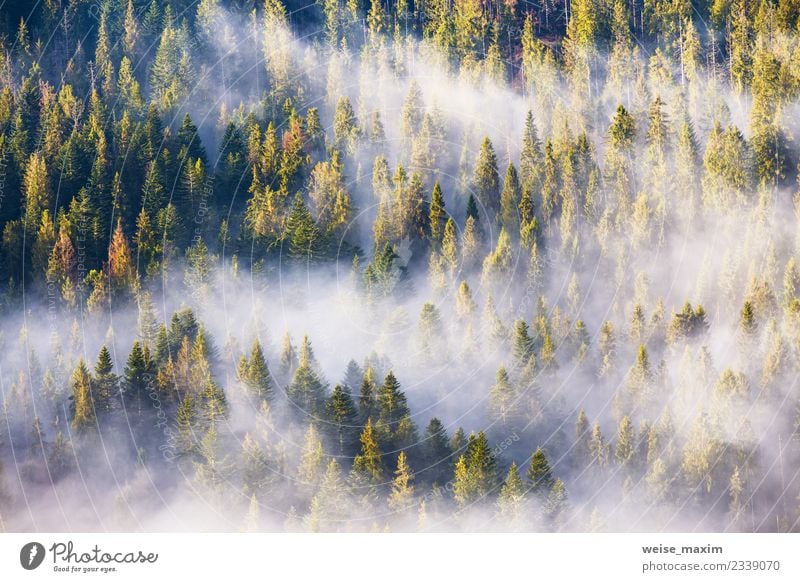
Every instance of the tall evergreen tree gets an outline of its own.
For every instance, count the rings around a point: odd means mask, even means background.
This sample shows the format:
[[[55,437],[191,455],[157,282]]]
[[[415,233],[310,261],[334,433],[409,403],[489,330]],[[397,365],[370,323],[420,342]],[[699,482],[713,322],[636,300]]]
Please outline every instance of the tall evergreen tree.
[[[494,221],[501,209],[500,192],[500,181],[498,173],[496,153],[489,138],[485,137],[481,145],[474,172],[473,186],[476,197],[490,221]]]
[[[360,437],[361,447],[361,453],[354,458],[353,467],[354,471],[363,475],[375,485],[383,483],[384,470],[381,451],[373,429],[372,421],[369,418],[365,427]]]
[[[95,404],[93,396],[92,381],[89,371],[82,359],[73,374],[71,386],[72,390],[72,425],[76,432],[80,433],[84,433],[92,429],[95,425]]]
[[[538,448],[531,457],[527,473],[527,476],[531,492],[546,497],[555,482],[547,456],[542,448]]]
[[[257,400],[265,400],[271,402],[273,395],[273,386],[269,370],[260,342],[255,340],[252,347],[249,360],[247,361],[246,374],[243,379],[250,395]]]
[[[453,455],[447,436],[446,429],[438,418],[434,417],[430,421],[421,440],[422,452],[421,469],[417,475],[426,482],[444,485],[452,475]]]
[[[326,403],[329,437],[329,442],[333,443],[334,449],[337,454],[343,456],[351,456],[355,454],[358,441],[358,414],[355,407],[348,387],[337,384]]]
[[[112,358],[108,349],[104,344],[99,352],[96,364],[94,369],[95,373],[95,377],[94,381],[96,388],[94,392],[95,409],[99,415],[112,411],[115,407],[118,395],[118,379],[115,373]]]

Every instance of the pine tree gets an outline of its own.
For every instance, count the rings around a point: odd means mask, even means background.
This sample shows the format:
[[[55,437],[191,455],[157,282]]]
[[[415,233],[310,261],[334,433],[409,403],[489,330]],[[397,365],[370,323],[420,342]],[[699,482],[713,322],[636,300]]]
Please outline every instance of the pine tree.
[[[532,192],[538,189],[540,173],[541,169],[540,166],[542,158],[541,148],[541,144],[539,140],[537,128],[531,110],[526,114],[525,127],[523,134],[522,150],[520,156],[520,176],[523,189]]]
[[[543,449],[539,448],[532,454],[527,474],[527,477],[530,487],[531,492],[540,496],[545,497],[553,487],[554,480],[548,459]]]
[[[247,532],[254,532],[259,531],[260,513],[260,508],[258,500],[255,494],[251,495],[248,511],[244,518],[244,522],[242,527],[242,531]]]
[[[119,69],[117,84],[117,89],[118,101],[121,109],[132,112],[136,117],[144,109],[144,103],[140,85],[134,74],[132,60],[126,55],[121,58]]]
[[[313,423],[308,426],[306,430],[300,463],[298,469],[298,484],[306,490],[313,491],[322,478],[325,461],[325,457],[322,444],[317,431]]]
[[[430,420],[421,441],[422,451],[422,465],[424,469],[417,474],[428,483],[442,485],[452,476],[452,458],[453,452],[448,441],[446,430],[439,419],[435,417]]]
[[[150,392],[153,388],[154,380],[154,369],[147,345],[143,345],[136,339],[127,360],[124,372],[124,389],[126,415],[130,422],[139,425],[143,422],[146,412],[153,402],[150,396]]]
[[[745,2],[735,1],[731,11],[730,34],[729,44],[730,56],[730,71],[732,83],[737,92],[741,93],[749,86],[752,75],[752,66],[753,50],[751,22],[747,15]]]
[[[590,459],[590,440],[591,436],[589,422],[585,410],[581,407],[576,421],[575,430],[575,441],[576,457],[582,461],[585,462]]]
[[[461,264],[464,271],[469,272],[475,267],[478,262],[478,255],[481,244],[480,226],[476,218],[471,214],[467,219],[462,233],[461,242]]]
[[[462,453],[465,449],[467,445],[467,439],[464,431],[462,427],[458,427],[452,437],[450,441],[450,449],[453,455],[458,455]]]
[[[477,200],[481,205],[490,220],[494,220],[501,208],[499,179],[496,154],[489,138],[485,137],[482,143],[475,167],[473,182],[473,186]]]
[[[294,405],[296,414],[312,418],[318,418],[324,411],[326,387],[314,368],[310,347],[307,336],[303,344],[305,349],[301,351],[298,366],[294,373],[292,380],[287,389],[287,396]]]
[[[225,499],[225,488],[235,468],[234,464],[225,449],[215,426],[211,425],[200,441],[198,448],[199,461],[194,461],[195,471],[195,479],[205,494],[209,497],[211,502],[220,507],[224,507]]]
[[[456,236],[456,228],[454,220],[450,216],[445,225],[441,248],[442,256],[444,263],[445,269],[449,277],[453,277],[458,267],[458,242]]]
[[[511,466],[500,491],[498,502],[500,516],[504,527],[516,528],[524,510],[525,496],[525,488],[520,477],[516,463],[512,462]]]
[[[141,341],[149,345],[153,345],[157,339],[158,331],[158,326],[155,309],[152,300],[152,295],[148,292],[143,292],[138,297],[138,319],[137,323],[138,331],[138,335]]]
[[[414,486],[413,484],[414,476],[408,464],[405,452],[400,452],[397,462],[397,467],[395,471],[395,476],[391,485],[391,490],[388,501],[389,507],[394,510],[400,512],[410,509],[415,504],[414,497]]]
[[[123,25],[123,35],[122,44],[124,53],[127,57],[132,58],[136,55],[137,49],[137,45],[139,38],[139,24],[136,17],[133,0],[128,0]]]
[[[635,449],[633,430],[633,424],[628,416],[624,416],[620,422],[618,430],[615,452],[615,459],[622,467],[630,467],[634,461]]]
[[[342,383],[342,387],[351,391],[359,387],[364,373],[355,360],[351,359],[348,363]]]
[[[454,493],[456,500],[462,507],[484,499],[495,491],[497,479],[494,453],[489,446],[485,434],[482,430],[477,435],[473,434],[469,437],[465,453],[461,456],[456,464],[455,475]]]
[[[271,401],[273,396],[273,387],[270,373],[260,342],[256,339],[253,344],[247,366],[244,381],[249,393],[256,401],[261,400]]]
[[[623,105],[619,105],[617,108],[608,131],[612,146],[619,151],[627,151],[632,147],[636,132],[636,127],[634,118]]]
[[[383,34],[386,29],[386,15],[383,9],[382,3],[378,0],[371,0],[369,10],[367,14],[367,23],[371,42],[376,45],[379,41],[379,37]]]
[[[284,382],[289,380],[294,372],[298,364],[296,347],[292,343],[288,330],[283,336],[279,370],[281,381]]]
[[[225,420],[228,412],[228,408],[227,399],[224,391],[214,379],[209,370],[203,374],[200,384],[201,388],[200,393],[200,414],[206,425],[214,426],[214,424]]]
[[[651,498],[658,503],[663,502],[667,497],[669,493],[669,481],[666,472],[666,465],[661,458],[656,458],[651,465],[645,479]]]
[[[534,349],[534,343],[532,338],[530,337],[528,325],[524,320],[518,320],[515,324],[512,351],[517,366],[524,367],[533,355]]]
[[[421,126],[424,112],[424,105],[421,90],[415,78],[410,84],[408,93],[401,109],[400,126],[401,135],[405,138],[409,139],[417,134]]]
[[[333,124],[334,136],[334,146],[339,150],[346,153],[350,153],[354,152],[360,133],[359,125],[352,106],[348,97],[343,96],[339,98],[336,107]]]
[[[444,347],[441,341],[443,334],[443,325],[439,311],[433,303],[427,302],[423,305],[420,315],[418,327],[420,350],[424,364],[429,362],[433,353],[437,353],[439,357],[443,356]]]
[[[548,495],[544,510],[545,515],[550,521],[557,530],[564,521],[564,515],[568,509],[568,494],[564,482],[559,478],[555,480]]]
[[[516,237],[520,230],[520,216],[519,209],[522,193],[522,187],[516,169],[512,163],[509,163],[506,173],[501,194],[500,210],[500,221],[505,230]]]
[[[240,459],[242,478],[245,494],[249,494],[254,497],[262,495],[266,490],[269,484],[269,465],[268,460],[264,452],[258,443],[249,434],[246,434],[242,443],[241,460]]]
[[[466,281],[462,281],[459,286],[456,301],[456,311],[460,319],[469,322],[474,316],[477,310],[477,306],[472,296],[472,293],[469,286]]]
[[[26,164],[23,184],[24,216],[23,222],[27,232],[36,232],[43,210],[50,206],[50,196],[46,163],[42,155],[38,153],[32,153]]]
[[[634,398],[645,398],[649,396],[649,392],[653,378],[653,374],[649,362],[647,351],[644,345],[640,345],[637,352],[637,358],[635,364],[630,368],[626,382],[628,391]]]
[[[51,479],[55,482],[63,478],[73,469],[75,455],[71,441],[67,439],[63,432],[58,432],[53,440],[47,448],[47,465]]]
[[[496,375],[496,380],[489,393],[489,407],[488,412],[490,420],[501,423],[502,426],[513,427],[521,420],[520,415],[520,399],[517,392],[511,384],[508,374],[505,369],[505,367],[501,365]]]
[[[436,247],[441,244],[447,222],[449,222],[445,208],[445,203],[441,187],[438,179],[434,185],[430,204],[429,215],[429,229],[431,239]]]
[[[114,368],[110,352],[107,347],[103,345],[98,355],[97,361],[94,368],[95,374],[94,382],[96,387],[94,393],[95,409],[98,415],[112,411],[117,394],[118,388],[118,379],[113,370]]]
[[[354,458],[353,466],[353,470],[363,475],[374,484],[381,484],[383,480],[384,468],[383,470],[382,455],[373,428],[371,419],[368,419],[365,427],[360,437],[361,447],[361,453]]]
[[[367,367],[364,373],[360,386],[358,404],[360,424],[364,425],[369,417],[377,416],[377,387],[374,380],[374,372],[371,367]]]
[[[310,531],[335,531],[336,527],[346,522],[352,511],[351,502],[348,491],[341,475],[341,471],[337,459],[331,459],[328,464],[318,492],[311,500],[310,512],[306,519]]]
[[[90,430],[95,426],[95,405],[92,386],[92,380],[88,369],[83,360],[80,360],[77,367],[73,373],[71,386],[72,392],[72,426],[77,433],[85,433]]]
[[[600,428],[599,423],[595,422],[592,429],[592,433],[589,444],[592,463],[599,468],[604,468],[608,462],[608,446],[604,439]]]
[[[301,194],[298,192],[291,207],[286,223],[284,238],[288,244],[288,256],[292,259],[306,261],[312,261],[316,259],[321,235]]]
[[[353,456],[358,442],[358,414],[356,410],[348,387],[337,384],[326,403],[326,410],[328,422],[329,441],[335,444],[334,448],[338,455],[345,456]]]
[[[387,450],[404,450],[416,442],[416,428],[411,420],[410,411],[405,394],[400,388],[400,384],[393,372],[389,371],[378,393],[377,401],[378,411],[378,420],[376,424],[376,431],[383,447]]]
[[[196,450],[198,438],[196,432],[198,427],[197,422],[196,400],[192,394],[187,394],[180,402],[176,414],[176,421],[177,429],[175,437],[175,444],[178,455],[185,457],[193,454]]]
[[[454,497],[459,506],[464,507],[474,502],[476,496],[475,491],[476,487],[473,476],[470,472],[467,463],[465,455],[460,455],[455,465],[453,483],[454,481],[453,490]]]

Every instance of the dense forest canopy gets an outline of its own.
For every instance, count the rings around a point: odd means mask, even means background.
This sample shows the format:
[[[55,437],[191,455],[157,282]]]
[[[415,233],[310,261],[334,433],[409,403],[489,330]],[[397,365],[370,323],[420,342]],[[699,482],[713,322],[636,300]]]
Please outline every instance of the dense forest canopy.
[[[562,531],[800,531],[800,370],[799,0],[544,0],[540,2],[320,0],[312,4],[278,0],[46,0],[0,6],[0,493],[0,530]]]

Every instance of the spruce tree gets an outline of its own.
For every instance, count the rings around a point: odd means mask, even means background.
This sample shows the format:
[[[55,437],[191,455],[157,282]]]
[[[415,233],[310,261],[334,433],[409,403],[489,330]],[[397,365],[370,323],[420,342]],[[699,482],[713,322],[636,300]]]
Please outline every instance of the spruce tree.
[[[568,495],[564,482],[559,478],[555,480],[550,490],[544,508],[544,513],[554,528],[558,530],[565,520],[565,513],[569,510]]]
[[[487,135],[483,140],[474,171],[473,186],[476,197],[490,220],[495,220],[501,208],[500,199],[500,183],[497,166],[497,159],[491,142]],[[472,212],[477,215],[476,209],[468,209],[468,214]]]
[[[268,460],[266,455],[259,444],[249,434],[246,434],[242,443],[241,457],[240,462],[244,492],[253,496],[262,496],[267,489],[269,484],[270,470]]]
[[[615,458],[619,464],[628,468],[633,461],[635,452],[635,448],[632,422],[628,416],[624,416],[620,422],[618,432],[615,453]]]
[[[405,449],[414,444],[417,436],[416,428],[411,420],[409,407],[404,392],[400,389],[400,385],[393,372],[389,371],[379,391],[377,400],[378,412],[378,420],[376,424],[376,432],[383,447],[387,450],[397,451]],[[392,462],[396,457],[392,455]]]
[[[520,212],[519,208],[521,199],[522,191],[517,171],[512,162],[508,164],[501,194],[500,213],[500,220],[501,224],[515,239],[520,231]]]
[[[528,324],[523,320],[519,320],[515,323],[514,330],[513,343],[512,350],[514,359],[518,367],[523,367],[526,365],[533,354],[534,348],[534,343],[529,333]]]
[[[245,383],[250,394],[255,400],[265,400],[271,402],[273,395],[273,388],[269,370],[260,342],[255,340],[252,347],[250,357],[247,365]]]
[[[498,502],[500,517],[502,521],[502,526],[514,528],[518,525],[518,521],[521,517],[524,510],[525,494],[525,488],[520,477],[516,463],[512,463],[504,482],[500,490]]]
[[[306,416],[311,419],[317,418],[323,413],[326,395],[326,387],[314,368],[310,346],[306,337],[303,344],[309,348],[302,351],[297,368],[294,373],[292,380],[287,389],[287,396],[294,406],[294,414],[301,416]]]
[[[459,457],[455,465],[454,482],[454,496],[458,504],[462,507],[484,500],[495,491],[497,479],[494,454],[489,447],[485,434],[481,431],[478,435],[470,434],[465,453]]]
[[[179,403],[176,414],[176,421],[177,429],[175,437],[175,445],[178,456],[185,457],[191,455],[196,451],[197,443],[199,439],[196,432],[197,428],[197,417],[196,402],[193,394],[187,394]]]
[[[397,462],[394,478],[391,485],[391,490],[388,501],[389,507],[394,510],[400,512],[407,510],[415,504],[414,497],[414,486],[413,484],[414,476],[408,464],[405,452],[400,452]]]
[[[374,380],[374,372],[371,367],[367,367],[364,373],[360,386],[358,405],[360,422],[362,425],[366,423],[367,419],[373,416],[377,416],[378,411],[377,406],[377,387]]]
[[[150,397],[150,392],[153,388],[155,379],[154,374],[154,366],[150,356],[148,347],[135,340],[127,360],[124,372],[124,398],[126,415],[129,422],[136,426],[140,425],[145,421],[145,416],[153,401]]]
[[[315,425],[311,423],[306,431],[299,465],[297,470],[298,476],[298,485],[307,491],[313,491],[316,487],[322,478],[325,465],[325,456],[322,443]]]
[[[95,405],[92,387],[92,380],[88,369],[83,360],[80,360],[78,366],[73,374],[71,384],[72,394],[71,398],[72,402],[72,426],[77,433],[85,433],[90,430],[95,426]]]
[[[95,410],[100,414],[109,413],[115,406],[115,402],[118,395],[118,379],[113,370],[113,363],[110,352],[107,347],[103,345],[98,355],[97,361],[94,368],[95,374],[94,382],[96,387],[94,395],[95,403]]]
[[[434,417],[429,422],[421,441],[422,451],[422,460],[421,464],[422,470],[419,471],[419,477],[429,483],[441,485],[445,484],[452,474],[453,454],[447,436],[446,429],[438,418]]]
[[[439,181],[437,180],[434,185],[432,193],[429,211],[429,229],[431,239],[436,247],[440,246],[444,233],[445,225],[448,218],[446,212],[444,199]]]
[[[538,448],[531,457],[529,467],[527,473],[527,477],[530,487],[531,492],[541,496],[546,496],[551,489],[554,483],[554,479],[547,456],[542,448]]]
[[[378,397],[379,418],[386,423],[390,425],[395,424],[410,414],[405,394],[400,388],[400,384],[391,370],[389,371],[379,392]]]
[[[505,367],[501,365],[496,374],[496,380],[489,393],[489,416],[490,420],[501,423],[502,426],[513,427],[520,420],[519,416],[520,400],[516,391],[512,385]]]
[[[329,441],[334,444],[334,449],[339,456],[351,456],[355,454],[358,441],[358,414],[355,407],[348,387],[337,384],[326,403],[326,411],[328,423]]]
[[[289,258],[302,261],[311,261],[317,259],[317,251],[321,235],[301,194],[298,192],[295,197],[288,216],[284,233],[284,237],[287,247],[287,251]]]
[[[382,455],[373,427],[371,419],[368,419],[365,427],[360,437],[361,449],[361,453],[354,458],[353,466],[353,470],[363,475],[374,484],[379,484],[383,482],[384,468],[383,469]]]

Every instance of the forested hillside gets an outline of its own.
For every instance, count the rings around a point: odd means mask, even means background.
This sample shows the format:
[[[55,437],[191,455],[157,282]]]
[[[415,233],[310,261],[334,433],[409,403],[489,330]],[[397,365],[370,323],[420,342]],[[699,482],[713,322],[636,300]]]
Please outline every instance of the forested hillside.
[[[304,531],[800,531],[800,184],[800,0],[503,0],[317,0],[44,0],[0,5],[0,531],[161,530]]]

